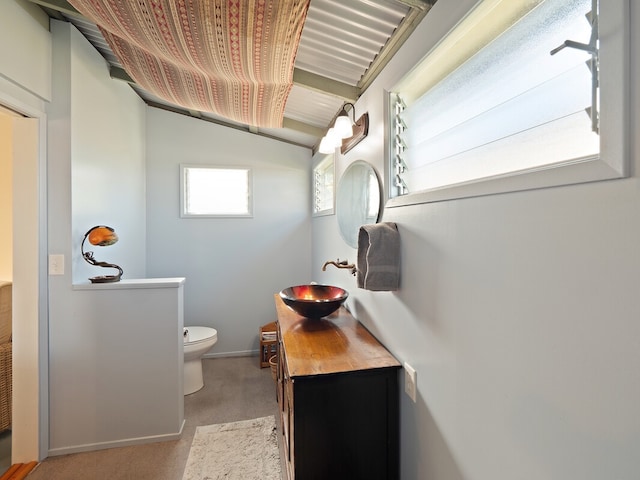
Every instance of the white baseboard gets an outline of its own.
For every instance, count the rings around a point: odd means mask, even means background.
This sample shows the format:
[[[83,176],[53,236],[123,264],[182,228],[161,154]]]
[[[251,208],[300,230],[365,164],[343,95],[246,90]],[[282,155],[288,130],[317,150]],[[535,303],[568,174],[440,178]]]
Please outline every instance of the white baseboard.
[[[212,358],[235,357],[241,357],[254,356],[258,356],[260,350],[248,350],[246,351],[222,352],[221,353],[213,352],[208,353],[202,356],[204,358]]]
[[[50,449],[48,451],[48,456],[56,456],[84,452],[93,451],[111,448],[151,443],[174,440],[178,440],[182,435],[185,424],[184,419],[179,431],[180,432],[167,434],[144,437],[133,438],[114,441],[80,445]]]

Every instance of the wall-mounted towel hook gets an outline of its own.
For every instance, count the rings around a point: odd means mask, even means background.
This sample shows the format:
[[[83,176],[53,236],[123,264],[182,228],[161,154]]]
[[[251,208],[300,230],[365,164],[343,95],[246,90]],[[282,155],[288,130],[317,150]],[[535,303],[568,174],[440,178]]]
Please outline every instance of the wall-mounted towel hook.
[[[349,264],[348,260],[345,260],[341,261],[338,259],[335,261],[327,261],[323,264],[322,269],[322,271],[326,271],[326,267],[329,265],[333,265],[337,268],[342,269],[351,269],[351,273],[354,277],[357,273],[357,269],[355,265],[356,264]]]

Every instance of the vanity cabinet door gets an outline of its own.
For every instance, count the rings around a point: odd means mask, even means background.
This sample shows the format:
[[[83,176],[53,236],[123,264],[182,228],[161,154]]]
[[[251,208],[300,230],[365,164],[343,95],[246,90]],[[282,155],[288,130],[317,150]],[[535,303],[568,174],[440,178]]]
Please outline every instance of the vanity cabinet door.
[[[293,380],[290,378],[286,385],[285,395],[286,421],[286,433],[284,437],[284,447],[286,451],[288,473],[291,480],[295,477],[295,455],[295,418],[293,386]]]
[[[280,414],[282,415],[284,392],[284,377],[286,369],[285,354],[282,344],[282,342],[279,342],[278,349],[277,379],[276,385],[276,389],[277,401],[281,411]]]
[[[296,441],[293,445],[295,462],[295,479],[314,480],[353,480],[357,479],[376,480],[397,480],[399,465],[399,426],[398,371],[395,367],[383,370],[352,372],[340,374],[295,378],[295,402],[293,430]]]
[[[294,463],[293,452],[293,423],[294,419],[293,412],[293,393],[292,380],[288,372],[288,368],[286,360],[286,353],[280,344],[277,381],[278,395],[278,402],[280,410],[281,420],[281,426],[283,445],[283,449],[285,457],[288,477],[292,478],[293,467]]]

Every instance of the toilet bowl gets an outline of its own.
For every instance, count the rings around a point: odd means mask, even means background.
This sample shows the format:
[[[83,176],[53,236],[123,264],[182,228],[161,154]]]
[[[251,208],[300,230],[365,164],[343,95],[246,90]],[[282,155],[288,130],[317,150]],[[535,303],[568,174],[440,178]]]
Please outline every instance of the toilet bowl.
[[[204,385],[202,369],[202,357],[217,341],[217,332],[214,328],[199,326],[190,326],[184,328],[184,396],[193,393],[201,389]]]

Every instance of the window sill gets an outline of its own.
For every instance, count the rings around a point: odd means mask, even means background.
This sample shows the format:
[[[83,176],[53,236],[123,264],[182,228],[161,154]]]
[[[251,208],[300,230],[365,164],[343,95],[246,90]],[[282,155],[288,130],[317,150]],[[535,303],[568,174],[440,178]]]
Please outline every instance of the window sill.
[[[620,162],[616,164],[610,164],[600,158],[589,159],[520,172],[514,172],[499,176],[480,179],[464,183],[426,190],[392,198],[387,201],[385,208],[391,208],[403,206],[482,196],[487,195],[538,189],[622,178],[628,176],[626,162]],[[620,152],[614,158],[626,158],[626,152]]]

